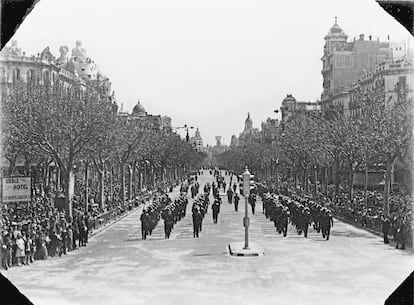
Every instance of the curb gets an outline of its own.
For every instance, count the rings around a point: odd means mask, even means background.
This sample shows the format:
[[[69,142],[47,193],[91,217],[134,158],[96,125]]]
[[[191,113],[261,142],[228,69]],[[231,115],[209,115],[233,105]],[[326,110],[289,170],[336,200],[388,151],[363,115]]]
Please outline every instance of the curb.
[[[129,211],[128,211],[119,217],[114,219],[114,220],[93,231],[94,232],[90,233],[89,238],[91,238],[103,232],[114,224],[115,224],[129,215],[136,211],[139,207],[137,207],[133,209]]]
[[[249,254],[237,253],[232,252],[230,245],[230,243],[228,246],[230,255],[233,256],[259,256],[259,253],[253,253]]]
[[[343,218],[339,216],[334,216],[334,218],[345,223],[350,225],[356,228],[364,230],[377,236],[383,238],[383,233],[360,225],[358,223],[352,222]],[[406,246],[405,250],[407,250],[413,252],[414,250],[413,246],[408,245],[406,241]],[[394,246],[396,245],[396,242],[392,239],[390,237],[389,241],[389,245]]]

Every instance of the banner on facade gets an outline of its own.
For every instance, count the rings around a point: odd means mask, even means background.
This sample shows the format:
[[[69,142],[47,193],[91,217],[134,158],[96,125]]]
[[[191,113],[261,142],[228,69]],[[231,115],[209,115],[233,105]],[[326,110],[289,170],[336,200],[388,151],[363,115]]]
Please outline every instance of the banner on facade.
[[[10,177],[2,179],[2,203],[22,202],[26,202],[31,200],[31,177]]]

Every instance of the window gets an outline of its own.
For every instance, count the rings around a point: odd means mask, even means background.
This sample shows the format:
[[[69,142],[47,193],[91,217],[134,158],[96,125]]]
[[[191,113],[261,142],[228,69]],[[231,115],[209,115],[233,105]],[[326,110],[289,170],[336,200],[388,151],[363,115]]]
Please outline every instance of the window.
[[[50,83],[50,75],[49,71],[44,71],[43,75],[43,79],[44,83]]]
[[[15,69],[13,72],[13,80],[20,80],[20,69]]]
[[[34,71],[33,69],[29,69],[27,72],[27,81],[31,81],[34,80]]]

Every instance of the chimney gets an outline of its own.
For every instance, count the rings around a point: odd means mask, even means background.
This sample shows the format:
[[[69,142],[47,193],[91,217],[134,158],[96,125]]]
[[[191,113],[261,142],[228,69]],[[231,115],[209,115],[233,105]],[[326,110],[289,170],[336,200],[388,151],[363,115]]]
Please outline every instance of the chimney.
[[[360,34],[359,37],[359,38],[362,42],[364,39],[364,34]]]

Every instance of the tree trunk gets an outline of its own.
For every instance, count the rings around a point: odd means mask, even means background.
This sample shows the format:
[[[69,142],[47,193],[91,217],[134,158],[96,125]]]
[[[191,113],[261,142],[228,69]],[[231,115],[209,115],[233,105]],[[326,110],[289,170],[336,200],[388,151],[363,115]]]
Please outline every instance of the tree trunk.
[[[65,171],[64,173],[64,180],[63,178],[64,185],[65,205],[65,209],[67,217],[71,219],[73,218],[73,214],[72,199],[74,192],[74,177],[72,169]]]
[[[328,193],[328,167],[325,167],[324,170],[324,174],[325,190],[325,194],[327,197]]]
[[[128,163],[127,167],[128,171],[128,199],[131,200],[132,198],[132,170],[130,165]]]
[[[122,162],[119,164],[120,170],[120,175],[121,185],[120,194],[121,204],[123,204],[125,200],[125,164],[126,163]]]
[[[108,200],[109,198],[109,203],[112,203],[113,201],[113,182],[114,184],[113,179],[113,168],[112,164],[110,164],[109,169],[109,196]]]
[[[89,162],[85,162],[85,191],[84,195],[85,205],[85,212],[89,211],[88,210],[89,191],[89,182],[88,178],[89,170]]]
[[[391,158],[387,158],[386,167],[385,179],[384,190],[384,204],[383,208],[384,214],[388,216],[389,212],[389,198],[390,186],[392,170],[392,162]]]
[[[339,159],[337,158],[336,157],[335,164],[335,195],[338,196],[339,194],[340,177],[339,171],[340,169]]]
[[[365,182],[364,199],[365,207],[367,207],[367,198],[368,182],[368,164],[366,164],[365,169]]]
[[[104,190],[104,176],[105,170],[102,170],[98,169],[98,174],[99,192],[99,201],[100,207],[103,211],[105,203]]]
[[[132,172],[133,185],[132,190],[132,198],[136,196],[138,187],[137,170],[136,162],[133,163]]]
[[[317,193],[317,167],[315,166],[313,167],[314,171],[313,170],[314,174],[314,179],[313,177],[314,183],[314,196],[316,199]]]
[[[349,187],[348,191],[349,201],[352,201],[353,197],[353,193],[354,179],[354,171],[352,167],[350,170],[349,179],[349,183],[348,187]]]

